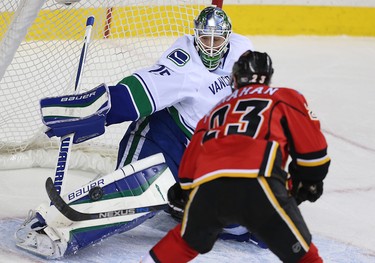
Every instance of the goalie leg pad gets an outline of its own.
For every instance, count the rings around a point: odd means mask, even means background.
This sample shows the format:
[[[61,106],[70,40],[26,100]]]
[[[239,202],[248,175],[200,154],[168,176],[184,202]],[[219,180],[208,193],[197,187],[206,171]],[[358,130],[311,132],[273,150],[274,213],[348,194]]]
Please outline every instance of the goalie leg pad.
[[[131,199],[126,199],[127,204],[131,203],[137,207],[144,205],[151,205],[161,202],[160,198],[167,203],[167,193],[169,188],[175,182],[162,154],[156,154],[137,161],[121,168],[110,174],[97,179],[65,195],[63,198],[69,205],[90,204],[93,202],[90,192],[94,187],[100,187],[103,194],[94,206],[99,211],[103,211],[104,207],[101,210],[101,201],[115,199],[125,197]],[[146,204],[142,201],[145,199],[145,195],[149,196]],[[155,180],[159,183],[154,184]]]
[[[129,208],[153,206],[167,204],[167,191],[174,183],[174,177],[166,165],[162,154],[159,154],[140,160],[124,167],[111,175],[100,178],[93,184],[86,185],[86,189],[94,185],[98,185],[103,189],[103,194],[102,198],[95,202],[91,202],[89,192],[81,197],[76,194],[81,192],[85,187],[75,191],[75,194],[70,193],[63,199],[69,199],[70,194],[70,205],[76,209],[83,212],[99,213],[102,211],[111,211],[108,213],[102,213],[104,218],[79,222],[75,222],[71,227],[75,228],[69,231],[71,237],[68,243],[66,254],[74,253],[78,250],[89,245],[97,242],[114,234],[125,232],[141,224],[146,220],[160,212],[158,211],[149,212],[147,211],[134,214],[124,214],[119,212]],[[47,225],[49,223],[47,218]]]
[[[63,200],[80,213],[85,213],[85,215],[97,215],[96,217],[86,218],[82,221],[74,221],[70,220],[65,216],[54,206],[42,205],[37,209],[38,215],[32,223],[40,227],[45,221],[44,235],[54,242],[64,243],[64,253],[54,252],[54,255],[67,255],[76,252],[82,248],[100,241],[114,234],[127,231],[141,224],[161,211],[160,209],[155,211],[145,208],[150,207],[155,207],[167,205],[167,191],[173,185],[175,181],[173,176],[166,164],[162,154],[158,154],[128,165],[110,174],[96,180],[64,196]],[[39,254],[45,257],[49,257],[52,253],[46,250],[41,246],[45,243],[40,243],[41,248],[35,248],[35,243],[21,241],[16,245],[37,254],[35,251],[42,250]],[[100,186],[103,191],[103,196],[98,200],[93,202],[90,198],[90,189]],[[31,230],[34,235],[40,231]],[[54,249],[60,249],[61,246],[55,246]],[[40,223],[35,224],[35,220]]]
[[[160,212],[151,212],[144,215],[138,217],[130,221],[125,222],[121,222],[114,225],[99,225],[94,228],[95,229],[78,228],[70,231],[71,238],[70,239],[66,250],[65,255],[74,254],[79,250],[90,245],[97,243],[104,239],[116,234],[122,233],[130,230],[141,224],[148,219]]]

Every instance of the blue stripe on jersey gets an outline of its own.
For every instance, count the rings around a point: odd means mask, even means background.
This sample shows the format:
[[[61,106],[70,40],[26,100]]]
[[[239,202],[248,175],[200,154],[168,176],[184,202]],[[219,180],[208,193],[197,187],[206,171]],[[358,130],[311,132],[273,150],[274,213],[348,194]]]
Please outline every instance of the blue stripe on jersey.
[[[139,113],[133,100],[128,89],[120,83],[115,86],[109,86],[111,104],[111,108],[107,115],[106,120],[106,125],[109,125],[126,121],[133,121],[139,119]]]

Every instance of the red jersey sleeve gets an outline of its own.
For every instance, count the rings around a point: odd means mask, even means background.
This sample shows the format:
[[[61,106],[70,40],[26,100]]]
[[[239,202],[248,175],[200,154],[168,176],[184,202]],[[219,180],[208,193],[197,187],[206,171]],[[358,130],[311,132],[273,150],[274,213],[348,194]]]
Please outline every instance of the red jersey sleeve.
[[[284,121],[284,131],[288,139],[289,151],[292,161],[289,166],[289,172],[293,176],[303,180],[316,181],[324,179],[328,171],[328,167],[330,163],[330,159],[327,153],[327,142],[320,128],[320,122],[313,112],[309,108],[307,102],[304,96],[296,91],[291,89],[284,89],[284,92],[279,94],[282,96],[280,105],[285,116]]]

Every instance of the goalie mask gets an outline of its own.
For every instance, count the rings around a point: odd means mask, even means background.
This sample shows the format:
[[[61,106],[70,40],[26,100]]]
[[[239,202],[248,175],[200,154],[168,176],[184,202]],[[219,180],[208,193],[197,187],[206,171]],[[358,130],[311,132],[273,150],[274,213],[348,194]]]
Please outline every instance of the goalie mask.
[[[272,66],[272,61],[270,57],[267,53],[264,53],[253,51],[248,50],[240,56],[237,62],[235,62],[232,70],[232,76],[231,81],[235,89],[237,89],[250,84],[261,84],[268,85],[272,77],[274,70]]]
[[[203,63],[210,71],[215,70],[219,65],[221,59],[224,55],[228,48],[229,38],[231,31],[231,23],[229,18],[223,10],[219,8],[214,6],[210,6],[202,10],[194,21],[194,31],[195,41],[198,48],[198,52]]]

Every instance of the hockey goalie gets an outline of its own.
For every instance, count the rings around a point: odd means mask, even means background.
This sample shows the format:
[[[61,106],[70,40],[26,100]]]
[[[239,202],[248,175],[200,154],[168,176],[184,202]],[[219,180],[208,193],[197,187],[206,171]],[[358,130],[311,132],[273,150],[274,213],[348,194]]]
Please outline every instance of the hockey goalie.
[[[31,210],[25,221],[16,233],[17,241],[17,246],[42,257],[50,259],[59,258],[76,252],[80,249],[97,242],[103,238],[132,229],[166,208],[168,189],[176,182],[164,158],[163,154],[159,153],[132,163],[107,175],[97,178],[78,188],[73,191],[60,195],[51,178],[46,181],[46,189],[50,200],[39,205],[35,210]],[[104,132],[104,119],[110,107],[109,93],[107,86],[103,84],[89,92],[74,96],[65,96],[54,98],[46,98],[41,100],[41,106],[43,121],[48,127],[53,127],[54,135],[61,136],[72,131],[66,131],[75,125],[73,142],[77,143],[99,135]],[[61,107],[54,108],[58,99]]]

